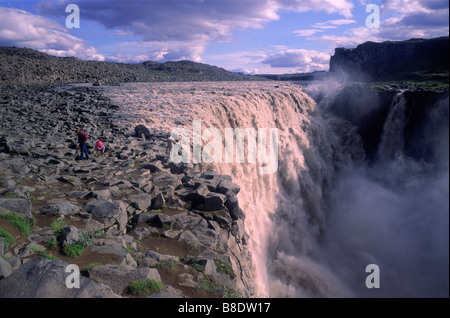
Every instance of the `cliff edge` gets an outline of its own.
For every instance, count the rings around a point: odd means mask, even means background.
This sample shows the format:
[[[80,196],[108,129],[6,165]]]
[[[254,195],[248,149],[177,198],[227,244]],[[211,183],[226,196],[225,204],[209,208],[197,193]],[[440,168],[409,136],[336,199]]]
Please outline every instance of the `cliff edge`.
[[[431,78],[435,77],[443,73],[448,73],[449,67],[449,36],[430,39],[412,39],[405,41],[389,41],[380,43],[368,42],[362,44],[353,49],[339,48],[335,48],[335,54],[331,57],[330,64],[330,73],[342,71],[348,74],[353,78],[359,80],[376,80],[380,81],[391,80],[400,80],[405,78],[409,78],[425,73]]]

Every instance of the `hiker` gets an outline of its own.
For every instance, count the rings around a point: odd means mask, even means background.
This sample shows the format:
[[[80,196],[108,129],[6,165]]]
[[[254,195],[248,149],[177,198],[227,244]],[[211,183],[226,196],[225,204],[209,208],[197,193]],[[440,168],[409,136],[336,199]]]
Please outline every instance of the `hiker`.
[[[103,140],[103,138],[98,138],[100,139],[96,142],[95,146],[95,150],[97,151],[101,151],[103,155],[105,151],[105,147],[102,142]]]
[[[87,149],[86,144],[88,137],[87,135],[80,130],[79,129],[75,129],[77,130],[75,131],[78,137],[78,141],[80,148],[80,160],[83,160],[84,154],[86,155],[86,159],[89,159],[89,155]]]

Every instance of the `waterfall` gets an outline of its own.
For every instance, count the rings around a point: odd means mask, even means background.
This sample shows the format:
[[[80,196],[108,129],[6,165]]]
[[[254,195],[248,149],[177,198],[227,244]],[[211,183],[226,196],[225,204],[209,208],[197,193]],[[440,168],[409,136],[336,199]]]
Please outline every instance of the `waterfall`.
[[[278,133],[278,168],[275,173],[261,174],[259,163],[212,163],[211,169],[233,176],[233,181],[242,187],[238,197],[240,206],[246,215],[245,227],[250,237],[249,248],[252,255],[257,296],[273,297],[324,296],[347,295],[338,279],[320,263],[319,241],[326,227],[323,206],[323,191],[332,181],[338,146],[326,122],[317,111],[315,102],[303,92],[300,86],[292,84],[269,83],[223,83],[129,84],[123,89],[114,88],[109,93],[113,100],[127,105],[123,115],[126,122],[134,114],[133,124],[138,122],[167,131],[180,125],[192,131],[194,120],[200,120],[204,128],[216,128],[224,133],[225,128],[256,129],[267,129],[276,128]],[[148,106],[138,107],[143,104]]]
[[[404,96],[400,93],[394,98],[378,151],[387,163],[368,167],[360,160],[362,147],[354,128],[322,109],[297,85],[277,82],[211,82],[206,83],[163,83],[123,84],[119,87],[105,88],[107,95],[123,107],[117,114],[117,120],[132,129],[138,122],[167,132],[182,127],[194,135],[194,123],[200,121],[203,129],[216,128],[224,137],[226,128],[241,129],[277,129],[278,160],[276,173],[261,173],[261,162],[202,163],[202,169],[211,169],[230,176],[242,188],[238,196],[239,204],[245,214],[245,228],[250,237],[249,248],[252,256],[256,297],[363,297],[423,295],[428,292],[439,295],[448,293],[448,185],[448,169],[436,177],[424,174],[423,165],[402,155],[406,117]],[[364,283],[367,275],[365,269],[368,264],[381,265],[383,290],[368,290]],[[447,285],[438,282],[438,277],[420,277],[419,273],[424,270],[420,249],[431,243],[433,250],[428,256],[435,274],[447,279]],[[202,139],[202,145],[211,144],[210,138]],[[249,140],[247,135],[245,159],[248,155]],[[406,187],[404,183],[406,173],[411,181]],[[411,286],[425,286],[418,290]],[[447,242],[441,242],[446,233]],[[422,224],[431,227],[423,230]],[[409,169],[398,169],[400,165]],[[424,237],[415,236],[420,232]],[[428,205],[421,201],[431,201]]]
[[[401,155],[404,148],[404,143],[405,127],[407,122],[406,113],[406,101],[403,90],[394,97],[391,108],[384,126],[381,142],[379,146],[379,152],[380,160],[385,161],[393,159]]]

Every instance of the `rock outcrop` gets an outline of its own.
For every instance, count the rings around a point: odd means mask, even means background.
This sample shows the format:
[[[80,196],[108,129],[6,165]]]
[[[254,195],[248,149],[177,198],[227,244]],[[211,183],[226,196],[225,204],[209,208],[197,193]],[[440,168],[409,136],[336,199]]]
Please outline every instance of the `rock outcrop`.
[[[389,80],[409,76],[410,81],[414,72],[422,72],[433,73],[448,72],[449,68],[449,36],[432,39],[413,39],[406,41],[391,41],[379,43],[371,42],[364,43],[352,49],[341,48],[337,48],[330,61],[330,72],[335,73],[341,70],[348,74],[354,79],[375,80]]]
[[[96,283],[92,280],[84,277],[80,277],[80,288],[67,288],[66,284],[66,280],[69,274],[66,273],[66,269],[69,263],[58,260],[51,261],[44,258],[35,258],[22,265],[10,275],[6,278],[0,281],[0,297],[13,298],[119,298],[120,296],[114,292],[110,287],[102,283]]]
[[[163,288],[158,297],[195,297],[250,296],[254,294],[252,283],[250,254],[247,249],[248,238],[243,222],[244,214],[240,208],[236,196],[240,189],[229,177],[212,171],[203,171],[190,165],[176,164],[170,161],[168,142],[169,134],[151,130],[147,131],[140,127],[132,132],[118,126],[111,120],[116,107],[95,88],[38,86],[2,86],[0,93],[0,230],[1,250],[0,297],[131,297],[129,286],[135,280],[151,281],[161,284]],[[81,288],[77,290],[67,289],[63,283],[68,274],[63,271],[68,264],[75,264],[80,267],[82,278]],[[79,128],[88,134],[88,147],[91,159],[80,161],[74,129]],[[30,233],[22,233],[4,215],[15,215],[29,225]],[[105,154],[95,153],[92,147],[98,137],[103,137],[107,150]]]

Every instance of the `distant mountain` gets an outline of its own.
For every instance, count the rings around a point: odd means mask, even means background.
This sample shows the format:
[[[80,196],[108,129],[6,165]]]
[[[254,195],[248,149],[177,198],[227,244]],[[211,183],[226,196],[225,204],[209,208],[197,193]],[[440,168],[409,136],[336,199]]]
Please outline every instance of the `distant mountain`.
[[[271,80],[284,81],[305,81],[320,80],[325,78],[328,74],[328,72],[324,71],[317,71],[309,73],[285,74],[258,74],[258,76],[266,78]]]
[[[366,42],[352,49],[340,48],[335,49],[335,54],[331,57],[330,64],[330,73],[334,73],[343,71],[355,79],[370,80],[394,80],[411,79],[418,76],[427,77],[439,76],[446,73],[448,78],[449,64],[449,36],[430,39],[413,39],[405,41],[390,41],[378,43],[372,42]]]
[[[90,61],[86,61],[73,57],[57,57],[28,48],[6,47],[0,47],[0,82],[7,83],[81,83],[114,84],[125,82],[184,81],[232,81],[265,80],[259,77],[230,72],[218,67],[205,64],[186,61],[160,63],[154,62],[145,62],[138,64]]]

